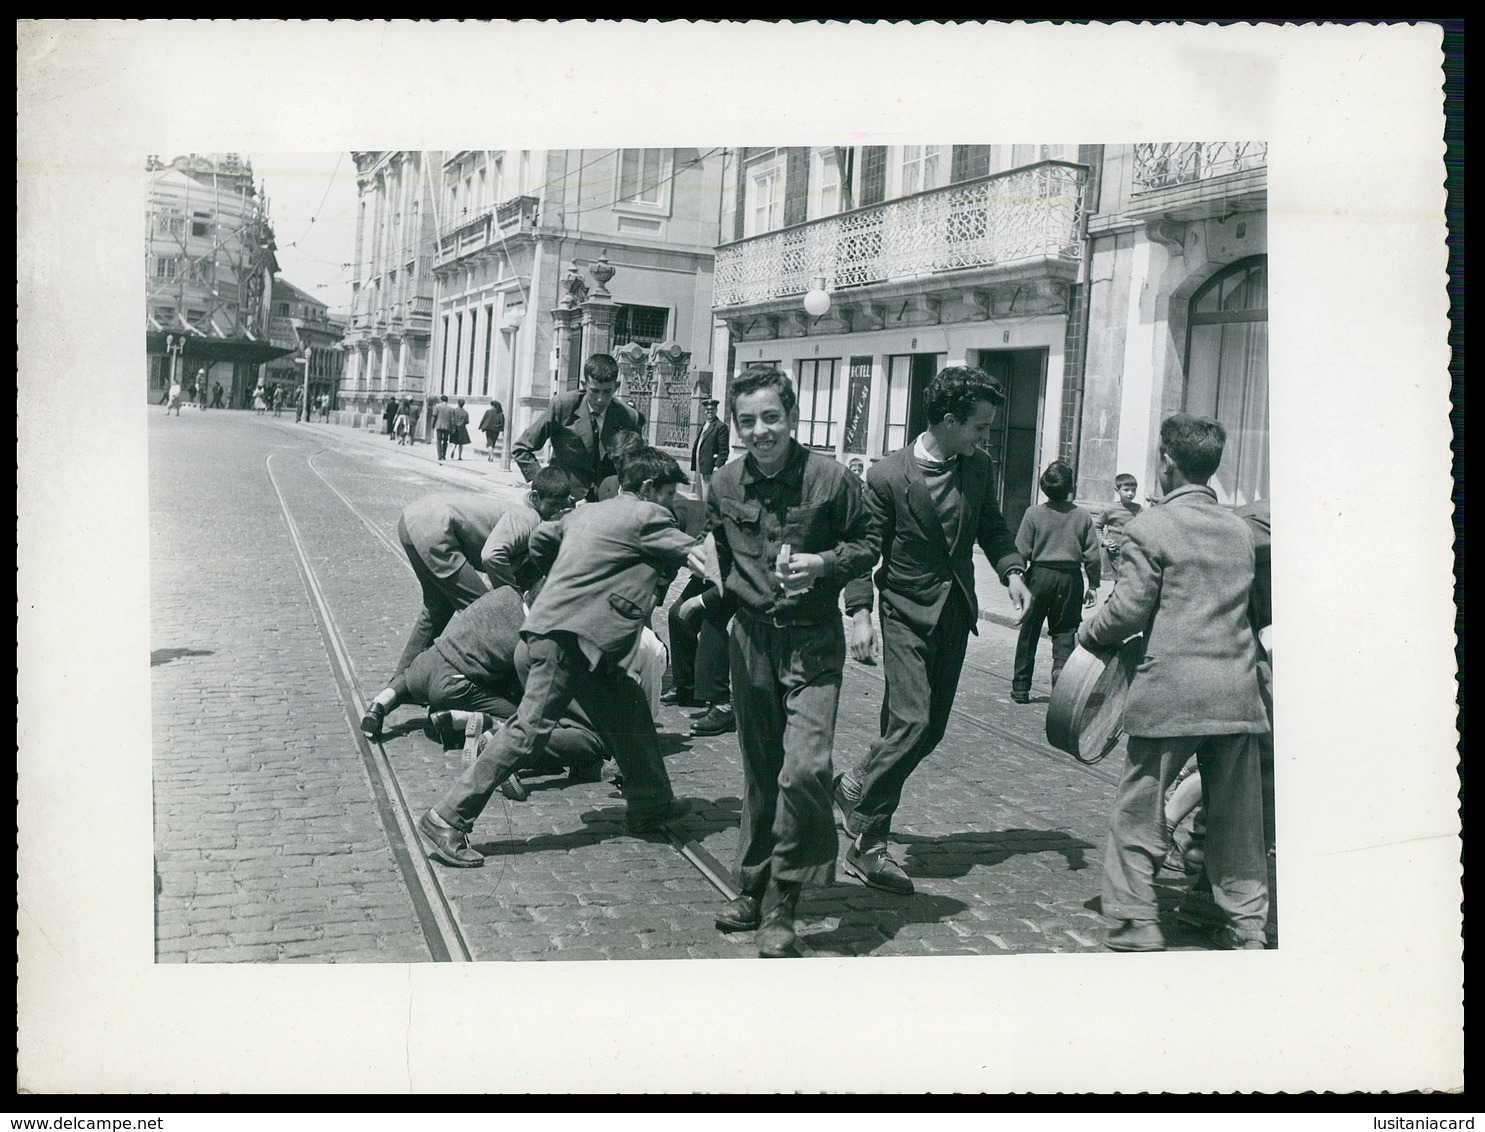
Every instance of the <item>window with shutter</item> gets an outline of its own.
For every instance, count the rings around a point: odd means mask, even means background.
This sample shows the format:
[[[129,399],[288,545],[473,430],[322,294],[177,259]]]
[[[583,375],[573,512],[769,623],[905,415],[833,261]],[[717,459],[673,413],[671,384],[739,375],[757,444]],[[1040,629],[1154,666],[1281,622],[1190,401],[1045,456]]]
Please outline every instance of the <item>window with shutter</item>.
[[[887,156],[887,147],[879,146],[863,147],[860,205],[864,207],[880,203],[885,199]]]

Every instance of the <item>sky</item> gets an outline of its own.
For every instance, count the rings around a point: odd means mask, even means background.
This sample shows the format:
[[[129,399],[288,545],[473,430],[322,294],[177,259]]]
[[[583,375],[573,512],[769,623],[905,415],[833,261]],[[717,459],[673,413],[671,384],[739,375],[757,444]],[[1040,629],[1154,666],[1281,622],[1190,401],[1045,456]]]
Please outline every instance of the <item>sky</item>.
[[[327,304],[334,313],[348,313],[350,307],[357,199],[354,162],[350,153],[315,152],[311,153],[243,153],[252,163],[255,179],[267,197],[282,278]]]

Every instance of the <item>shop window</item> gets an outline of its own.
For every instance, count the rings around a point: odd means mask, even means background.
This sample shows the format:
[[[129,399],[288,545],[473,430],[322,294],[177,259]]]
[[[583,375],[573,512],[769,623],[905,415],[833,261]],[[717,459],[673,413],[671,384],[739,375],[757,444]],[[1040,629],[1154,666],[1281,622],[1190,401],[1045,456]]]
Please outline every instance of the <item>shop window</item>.
[[[838,363],[837,359],[811,359],[798,361],[797,390],[799,417],[797,438],[800,443],[812,447],[834,449],[833,426],[834,396]]]
[[[1183,410],[1193,415],[1216,417],[1228,434],[1222,463],[1211,482],[1221,502],[1238,506],[1269,497],[1269,432],[1266,256],[1256,256],[1237,261],[1220,271],[1197,291],[1190,301]]]

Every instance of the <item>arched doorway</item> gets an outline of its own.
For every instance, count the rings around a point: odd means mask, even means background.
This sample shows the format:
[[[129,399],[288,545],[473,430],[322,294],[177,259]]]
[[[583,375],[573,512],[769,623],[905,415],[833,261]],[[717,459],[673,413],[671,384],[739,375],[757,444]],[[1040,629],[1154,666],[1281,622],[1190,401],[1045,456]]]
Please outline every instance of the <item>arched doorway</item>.
[[[1266,255],[1243,258],[1221,269],[1194,293],[1189,308],[1183,411],[1194,415],[1216,417],[1227,429],[1227,442],[1222,463],[1212,482],[1222,503],[1241,505],[1269,497],[1269,431]]]

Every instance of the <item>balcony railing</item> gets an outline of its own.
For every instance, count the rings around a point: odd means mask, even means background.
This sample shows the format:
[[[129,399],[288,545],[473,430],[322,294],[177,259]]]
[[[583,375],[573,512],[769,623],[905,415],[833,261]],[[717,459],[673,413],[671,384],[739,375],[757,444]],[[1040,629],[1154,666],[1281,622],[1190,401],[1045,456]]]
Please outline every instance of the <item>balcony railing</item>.
[[[960,269],[1007,265],[1047,258],[1077,261],[1082,257],[1083,190],[1088,172],[1084,166],[1049,161],[859,209],[718,247],[717,251],[714,304],[720,308],[760,303],[806,292],[815,276],[823,276],[834,290]]]
[[[1187,142],[1183,143],[1139,143],[1134,146],[1133,192],[1137,194],[1180,186],[1244,171],[1266,167],[1268,144],[1264,142]]]
[[[535,230],[538,199],[530,196],[518,196],[481,211],[476,215],[445,228],[439,240],[434,259],[434,267],[443,267],[463,257],[496,248],[504,241]]]

